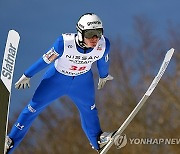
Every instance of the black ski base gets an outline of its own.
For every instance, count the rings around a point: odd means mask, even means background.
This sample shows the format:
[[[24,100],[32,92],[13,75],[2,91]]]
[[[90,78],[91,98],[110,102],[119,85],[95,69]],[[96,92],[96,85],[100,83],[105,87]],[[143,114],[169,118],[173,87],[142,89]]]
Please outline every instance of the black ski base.
[[[6,138],[6,128],[8,112],[9,98],[10,94],[6,87],[0,78],[0,154],[4,154],[5,136]]]

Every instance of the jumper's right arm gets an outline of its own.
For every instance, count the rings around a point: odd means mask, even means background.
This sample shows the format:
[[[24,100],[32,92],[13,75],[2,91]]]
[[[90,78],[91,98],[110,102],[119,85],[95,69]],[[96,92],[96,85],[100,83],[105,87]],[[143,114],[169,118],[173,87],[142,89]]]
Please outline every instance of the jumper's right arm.
[[[64,48],[63,38],[61,35],[55,42],[53,45],[54,46],[39,59],[32,65],[27,69],[21,77],[15,84],[15,88],[19,89],[23,88],[24,90],[26,87],[30,87],[30,78],[34,76],[37,73],[42,70],[46,67],[56,59],[62,55]]]

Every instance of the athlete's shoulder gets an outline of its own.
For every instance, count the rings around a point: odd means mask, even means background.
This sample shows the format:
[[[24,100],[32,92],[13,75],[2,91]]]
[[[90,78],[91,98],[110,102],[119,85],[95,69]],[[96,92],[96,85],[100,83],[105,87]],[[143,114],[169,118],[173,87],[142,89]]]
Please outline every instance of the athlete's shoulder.
[[[62,34],[58,36],[54,43],[55,44],[63,43],[64,39],[63,41],[63,35]]]
[[[64,39],[62,33],[56,40],[53,45],[54,50],[61,55],[64,49]]]
[[[105,41],[106,50],[105,53],[108,53],[110,49],[110,42],[108,38],[106,37],[104,37]]]
[[[56,43],[63,43],[65,39],[67,39],[74,38],[75,34],[76,33],[63,33],[57,38]]]
[[[106,44],[107,45],[111,46],[110,45],[110,42],[108,38],[106,37],[104,37]]]

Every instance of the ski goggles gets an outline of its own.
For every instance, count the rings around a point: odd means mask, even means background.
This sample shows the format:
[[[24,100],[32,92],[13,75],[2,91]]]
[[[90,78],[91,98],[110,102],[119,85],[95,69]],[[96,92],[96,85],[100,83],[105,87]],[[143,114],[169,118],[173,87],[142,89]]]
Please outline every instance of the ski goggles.
[[[85,30],[84,33],[84,37],[88,39],[92,38],[94,36],[98,36],[96,37],[101,38],[103,34],[103,29],[101,28],[97,29],[93,29]]]

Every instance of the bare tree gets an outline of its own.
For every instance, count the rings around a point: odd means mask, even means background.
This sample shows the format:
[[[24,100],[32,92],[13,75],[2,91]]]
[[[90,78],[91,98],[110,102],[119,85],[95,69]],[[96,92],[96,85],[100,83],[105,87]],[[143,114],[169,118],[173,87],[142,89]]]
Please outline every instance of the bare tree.
[[[111,62],[110,72],[114,76],[114,80],[107,83],[103,90],[97,91],[96,103],[99,113],[102,129],[105,131],[114,131],[122,124],[141,98],[156,74],[167,50],[173,47],[177,50],[170,65],[167,71],[154,92],[142,109],[130,124],[124,132],[128,138],[180,138],[180,98],[179,94],[180,88],[180,52],[179,54],[180,34],[176,28],[170,27],[169,30],[169,39],[163,41],[154,31],[154,24],[146,18],[137,16],[134,21],[135,39],[131,44],[127,44],[120,38],[112,41]],[[97,153],[92,150],[81,128],[78,111],[69,98],[63,97],[60,101],[54,103],[43,112],[35,122],[24,140],[15,153],[20,154],[33,153],[40,154],[44,153],[51,154],[76,154],[83,153],[90,154]],[[147,154],[154,153],[169,153],[176,154],[180,153],[179,145],[175,145],[155,144],[151,145],[137,144],[132,144],[128,143],[122,150],[117,150],[114,146],[109,152],[109,154],[124,153],[138,154],[141,153]],[[95,80],[97,84],[97,71],[95,74]]]

